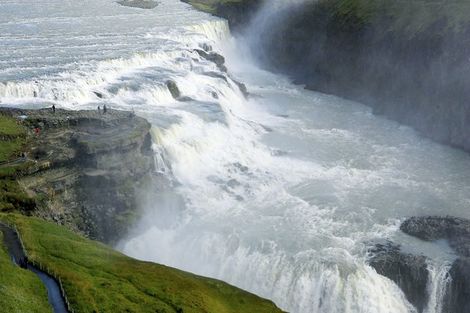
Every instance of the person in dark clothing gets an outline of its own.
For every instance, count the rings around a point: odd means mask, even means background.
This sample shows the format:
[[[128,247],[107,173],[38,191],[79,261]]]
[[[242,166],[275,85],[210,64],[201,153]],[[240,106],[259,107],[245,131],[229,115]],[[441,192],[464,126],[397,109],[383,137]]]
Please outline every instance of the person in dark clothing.
[[[27,269],[28,263],[28,261],[26,257],[23,257],[25,258],[20,258],[22,259],[18,260],[18,266],[19,266],[24,269]]]
[[[98,109],[98,113],[101,113],[101,107],[99,106],[96,108]]]
[[[106,105],[103,105],[103,113],[106,114],[107,113],[107,109]]]
[[[56,108],[54,104],[53,103],[52,108],[53,113],[57,112],[56,111]]]

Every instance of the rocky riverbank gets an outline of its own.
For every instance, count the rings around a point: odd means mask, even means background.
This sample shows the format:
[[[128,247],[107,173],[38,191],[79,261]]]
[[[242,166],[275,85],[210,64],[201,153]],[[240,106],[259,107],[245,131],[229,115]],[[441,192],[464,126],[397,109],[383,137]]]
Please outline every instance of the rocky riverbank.
[[[22,131],[23,141],[12,154],[0,167],[1,179],[5,185],[3,211],[19,211],[25,214],[33,215],[65,225],[90,237],[106,242],[112,242],[122,237],[139,216],[139,194],[146,191],[155,184],[154,164],[149,131],[151,126],[147,121],[129,112],[109,110],[105,113],[96,111],[70,111],[57,109],[54,114],[51,109],[35,110],[25,110],[1,108],[0,113],[3,117],[13,120]]]
[[[288,74],[299,84],[304,84],[307,88],[337,95],[362,102],[372,107],[374,112],[411,126],[426,136],[440,142],[470,151],[470,84],[467,78],[470,74],[470,63],[468,59],[470,45],[467,39],[470,33],[470,18],[461,12],[470,12],[470,2],[461,0],[447,1],[322,0],[318,1],[306,1],[282,10],[275,10],[251,29],[246,30],[248,36],[257,31],[252,47],[260,61],[272,70]],[[253,16],[262,1],[251,0],[227,1],[189,0],[197,7],[227,19],[235,26],[246,23],[248,17]]]

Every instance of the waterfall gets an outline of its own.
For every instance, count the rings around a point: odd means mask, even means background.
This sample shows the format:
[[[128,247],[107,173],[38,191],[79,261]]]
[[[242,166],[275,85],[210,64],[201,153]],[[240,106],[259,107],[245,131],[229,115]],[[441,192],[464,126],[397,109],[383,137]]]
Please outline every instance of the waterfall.
[[[443,313],[443,301],[449,286],[451,279],[449,272],[452,264],[449,262],[439,262],[434,260],[428,261],[428,274],[429,272],[427,290],[429,299],[425,309],[424,308],[424,313]]]
[[[438,214],[445,207],[449,215],[468,217],[470,160],[459,152],[426,141],[407,128],[373,115],[369,108],[357,103],[305,90],[292,84],[287,78],[266,71],[239,52],[245,49],[243,40],[232,38],[226,21],[195,11],[186,4],[173,0],[161,0],[156,8],[149,10],[123,7],[109,0],[60,1],[46,0],[47,4],[11,0],[12,10],[0,10],[0,39],[8,43],[0,52],[0,98],[2,105],[38,107],[55,103],[58,108],[89,109],[105,104],[112,109],[133,110],[151,123],[155,169],[172,183],[146,195],[143,218],[129,238],[125,238],[118,248],[130,256],[160,263],[220,279],[272,300],[280,307],[294,313],[383,313],[415,312],[401,290],[390,280],[377,274],[366,262],[366,248],[373,239],[388,240],[398,232],[397,221],[408,215]],[[430,266],[431,279],[429,312],[438,312],[445,279],[444,268]],[[269,17],[271,13],[279,14],[301,1],[285,2],[279,0],[270,8],[267,4],[255,19],[252,29],[280,22]],[[220,66],[221,55],[227,59],[228,72]],[[249,94],[243,94],[238,81],[246,84]]]

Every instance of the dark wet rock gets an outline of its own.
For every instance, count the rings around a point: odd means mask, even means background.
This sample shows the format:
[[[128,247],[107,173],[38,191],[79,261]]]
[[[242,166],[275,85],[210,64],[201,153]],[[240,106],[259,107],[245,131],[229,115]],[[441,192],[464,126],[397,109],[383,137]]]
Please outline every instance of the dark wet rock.
[[[206,53],[208,52],[198,49],[194,50],[203,58],[207,60],[215,63],[219,69],[221,71],[226,73],[228,71],[225,65],[225,58],[221,55],[214,52]],[[246,99],[250,95],[245,84],[236,80],[232,77],[230,77],[232,81],[236,84]],[[227,77],[219,73],[213,72],[205,72],[204,75],[222,79],[228,83]]]
[[[135,8],[146,9],[152,9],[158,6],[158,2],[151,0],[119,0],[121,1],[117,1],[117,3],[123,6],[131,7]]]
[[[249,95],[249,93],[245,84],[241,82],[238,81],[232,77],[230,77],[231,79],[237,86],[244,96],[246,99]],[[214,72],[204,72],[203,74],[207,76],[208,76],[221,79],[228,83],[228,78],[224,75],[220,73]]]
[[[177,82],[171,81],[173,80],[168,80],[166,83],[166,85],[172,96],[176,99],[180,97],[181,95],[181,93],[176,83]]]
[[[203,50],[207,52],[211,52],[212,50],[212,46],[208,45],[210,44],[204,43],[200,45]]]
[[[103,94],[99,92],[93,91],[93,92],[98,98],[103,99],[104,97],[104,95]]]
[[[443,312],[456,313],[466,313],[470,312],[470,258],[461,258],[454,262],[449,272],[452,279],[448,290],[444,299]]]
[[[228,80],[226,76],[220,73],[209,71],[211,72],[204,72],[203,75],[209,76],[214,78],[218,78],[224,80],[226,82],[228,82]]]
[[[219,69],[223,72],[227,72],[227,69],[225,65],[225,58],[221,55],[217,53],[213,52],[207,52],[203,50],[197,49],[193,51],[197,52],[200,56],[208,61],[215,63]]]
[[[219,97],[217,93],[213,91],[212,93],[211,91],[211,96],[215,99],[219,99]]]
[[[409,235],[413,236],[426,241],[433,241],[441,239],[447,240],[452,248],[460,255],[466,257],[470,257],[470,221],[462,218],[450,217],[427,216],[425,217],[412,217],[403,222],[400,228],[401,230]]]
[[[25,152],[28,157],[26,164],[33,164],[16,178],[26,193],[38,199],[36,209],[32,214],[67,226],[92,238],[107,242],[112,242],[125,234],[139,216],[138,201],[140,194],[152,186],[154,179],[154,165],[151,147],[150,125],[146,120],[128,112],[109,109],[105,115],[97,110],[87,111],[70,111],[59,109],[53,114],[50,109],[36,110],[6,109],[1,108],[1,113],[13,116],[28,116],[22,123],[31,130],[39,126],[41,130],[39,135],[33,134]]]
[[[378,274],[385,276],[393,281],[401,288],[409,302],[414,305],[418,312],[422,312],[428,300],[427,288],[428,278],[428,274],[426,261],[426,257],[419,255],[418,256],[402,252],[399,246],[389,242],[385,244],[376,244],[369,252],[371,256],[368,263],[376,270]]]
[[[241,91],[245,98],[246,98],[250,95],[249,94],[248,90],[245,84],[236,80],[232,78],[232,79],[238,87],[240,91]]]
[[[194,101],[194,99],[188,96],[180,96],[182,97],[178,97],[177,100],[181,102],[187,102]]]

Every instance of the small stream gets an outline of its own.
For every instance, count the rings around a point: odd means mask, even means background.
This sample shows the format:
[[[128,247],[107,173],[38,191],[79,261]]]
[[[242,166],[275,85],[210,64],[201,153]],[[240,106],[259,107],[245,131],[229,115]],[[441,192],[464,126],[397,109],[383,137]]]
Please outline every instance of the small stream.
[[[48,293],[48,300],[53,309],[53,313],[68,313],[67,307],[61,293],[59,285],[55,279],[35,266],[28,262],[27,258],[22,248],[18,235],[15,230],[8,226],[0,223],[0,231],[4,233],[3,242],[7,248],[12,261],[17,265],[22,268],[30,270],[38,276],[46,288]]]

